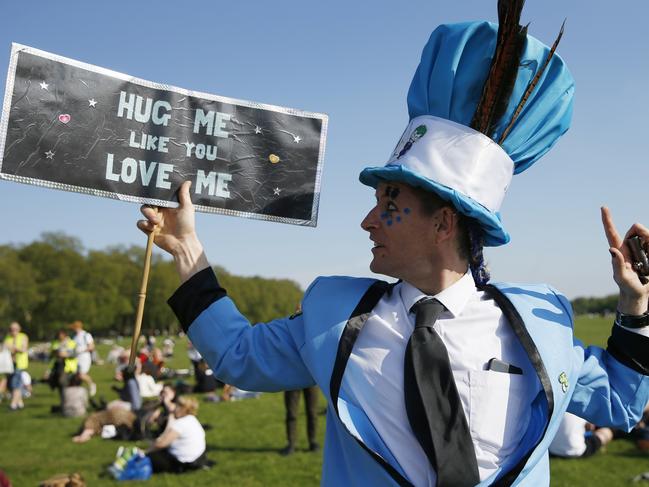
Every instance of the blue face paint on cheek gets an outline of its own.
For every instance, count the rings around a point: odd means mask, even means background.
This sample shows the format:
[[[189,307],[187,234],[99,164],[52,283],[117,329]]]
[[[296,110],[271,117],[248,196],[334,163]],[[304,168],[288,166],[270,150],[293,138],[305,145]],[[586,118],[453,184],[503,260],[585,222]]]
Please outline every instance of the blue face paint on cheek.
[[[407,215],[411,213],[411,212],[410,208],[404,208],[404,213]]]
[[[380,214],[380,218],[383,220],[384,220],[388,218],[388,213],[386,212],[384,212]]]
[[[393,221],[391,220],[387,220],[387,225],[390,226],[392,225]]]
[[[399,224],[401,222],[401,218],[402,217],[398,216],[397,215],[396,220]]]

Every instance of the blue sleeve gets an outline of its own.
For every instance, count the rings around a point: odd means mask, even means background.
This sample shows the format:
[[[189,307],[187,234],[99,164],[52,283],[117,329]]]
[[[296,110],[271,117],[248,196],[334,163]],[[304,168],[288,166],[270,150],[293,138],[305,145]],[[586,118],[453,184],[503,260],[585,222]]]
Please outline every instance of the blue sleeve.
[[[620,355],[611,350],[611,342],[618,332],[615,327],[607,350],[595,346],[585,347],[579,340],[574,339],[574,363],[578,370],[573,371],[577,376],[577,382],[567,410],[599,426],[607,426],[630,431],[641,418],[645,407],[649,401],[649,378],[639,367],[631,367],[619,359]],[[560,294],[556,293],[562,305],[572,318],[572,309],[566,298]],[[649,357],[649,349],[645,348],[645,353]]]
[[[642,417],[643,411],[649,400],[649,377],[638,372],[622,364],[606,351],[598,347],[583,348],[578,341],[575,346],[575,352],[578,356],[583,355],[583,362],[579,371],[579,377],[567,411],[582,417],[599,426],[608,426],[630,431]]]
[[[275,320],[265,324],[251,325],[219,285],[211,268],[198,273],[180,287],[172,297],[169,302],[193,344],[210,366],[219,380],[245,390],[270,392],[306,388],[315,383],[300,354],[300,350],[304,342],[303,320],[301,315]]]

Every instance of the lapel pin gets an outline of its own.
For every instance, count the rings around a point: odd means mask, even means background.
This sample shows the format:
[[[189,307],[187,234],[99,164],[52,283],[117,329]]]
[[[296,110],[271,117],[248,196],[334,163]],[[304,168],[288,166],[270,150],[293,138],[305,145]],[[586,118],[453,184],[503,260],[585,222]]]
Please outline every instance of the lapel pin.
[[[563,371],[559,376],[558,380],[561,385],[562,392],[565,393],[568,391],[569,385],[569,381],[567,375]]]

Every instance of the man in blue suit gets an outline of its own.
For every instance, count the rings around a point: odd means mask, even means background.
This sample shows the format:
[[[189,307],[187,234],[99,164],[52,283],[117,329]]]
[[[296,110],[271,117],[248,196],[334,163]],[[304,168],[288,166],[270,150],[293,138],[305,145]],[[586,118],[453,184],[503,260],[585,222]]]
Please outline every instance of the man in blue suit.
[[[371,270],[399,280],[390,284],[374,279],[320,277],[311,284],[302,301],[302,313],[252,328],[217,282],[195,230],[189,182],[179,188],[179,209],[142,209],[146,219],[137,223],[144,232],[156,231],[155,243],[173,255],[182,284],[169,301],[189,337],[219,379],[247,390],[276,391],[320,386],[329,402],[322,485],[549,485],[548,446],[566,410],[599,425],[630,429],[638,421],[649,398],[649,334],[647,308],[649,289],[633,271],[629,250],[614,228],[608,209],[601,210],[613,260],[614,277],[620,289],[618,313],[607,350],[583,346],[573,337],[571,308],[566,298],[547,285],[491,284],[482,257],[482,245],[503,245],[509,240],[498,211],[512,177],[539,159],[569,127],[574,83],[562,60],[534,38],[524,35],[510,102],[506,100],[504,113],[484,130],[475,128],[499,35],[498,26],[485,22],[444,25],[433,31],[411,85],[408,101],[411,120],[386,165],[364,169],[359,179],[375,189],[376,204],[360,224],[373,242]],[[637,224],[627,233],[649,241],[649,229]],[[537,77],[536,89],[526,94],[531,79]],[[524,110],[516,110],[521,99],[525,99]]]

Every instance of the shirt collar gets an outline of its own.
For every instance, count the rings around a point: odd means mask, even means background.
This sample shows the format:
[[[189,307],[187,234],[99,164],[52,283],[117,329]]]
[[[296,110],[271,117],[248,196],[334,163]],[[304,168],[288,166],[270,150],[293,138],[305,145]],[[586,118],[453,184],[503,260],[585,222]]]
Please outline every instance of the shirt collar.
[[[459,316],[462,312],[472,295],[476,293],[475,283],[471,273],[468,272],[453,284],[434,296],[432,296],[443,304],[453,317]],[[402,301],[406,309],[410,310],[415,303],[424,298],[430,297],[408,282],[404,281],[400,283],[399,290]]]

